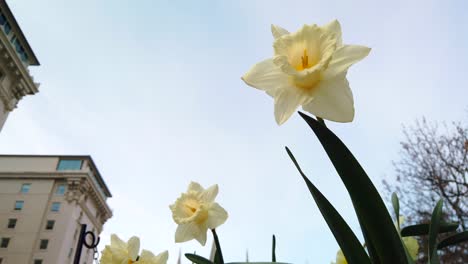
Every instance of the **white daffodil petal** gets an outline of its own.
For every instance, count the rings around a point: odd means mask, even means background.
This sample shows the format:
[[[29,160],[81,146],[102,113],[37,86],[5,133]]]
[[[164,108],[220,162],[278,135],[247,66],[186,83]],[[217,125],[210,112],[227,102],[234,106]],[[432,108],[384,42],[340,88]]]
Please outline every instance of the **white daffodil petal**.
[[[187,193],[188,192],[192,191],[196,192],[200,192],[200,193],[204,191],[204,189],[199,183],[195,182],[191,182],[188,187]]]
[[[289,32],[285,29],[279,26],[271,24],[271,30],[272,34],[275,39],[279,38],[284,35],[289,34]]]
[[[324,79],[330,79],[335,77],[346,72],[350,66],[366,57],[369,53],[371,49],[367,47],[363,46],[353,45],[346,45],[337,49],[333,55],[327,69],[324,74]]]
[[[101,253],[100,263],[106,264],[112,264],[112,253],[109,246],[105,246],[104,250]]]
[[[154,263],[154,257],[155,259],[154,253],[148,250],[144,249],[141,251],[140,258],[138,260],[139,262],[146,263]]]
[[[202,200],[209,203],[213,202],[216,197],[218,193],[218,186],[219,185],[215,184],[202,192],[201,196],[201,200]]]
[[[340,22],[339,24],[338,20],[334,20],[329,23],[321,27],[325,32],[330,34],[330,33],[335,35],[336,39],[336,43],[337,47],[343,46],[342,45],[342,32]]]
[[[189,240],[194,239],[195,235],[195,233],[199,233],[199,229],[196,224],[197,223],[191,223],[183,224],[179,224],[176,230],[175,237],[175,242],[177,243],[189,241]]]
[[[168,259],[168,251],[165,251],[161,253],[155,257],[154,256],[154,260],[156,264],[166,264]]]
[[[199,232],[195,234],[195,238],[203,247],[206,243],[207,238],[207,234],[208,228],[205,226],[207,225],[203,225],[199,226]]]
[[[268,59],[254,65],[241,79],[248,85],[255,88],[266,91],[269,95],[273,94],[276,89],[278,89],[287,83],[288,83],[288,76],[282,72],[280,68],[273,63],[273,59]]]
[[[213,203],[210,208],[208,212],[207,228],[211,229],[215,229],[226,221],[228,217],[228,214],[225,209],[221,207],[218,203]]]
[[[282,124],[289,119],[289,118],[296,110],[299,106],[304,104],[308,99],[308,98],[305,94],[295,87],[288,87],[278,91],[275,97],[275,108],[274,112],[276,121],[278,125]]]
[[[122,249],[126,249],[127,248],[127,244],[122,240],[115,234],[112,234],[111,237],[111,247],[116,248]]]
[[[125,250],[121,250],[117,248],[109,247],[112,257],[113,264],[114,263],[119,263],[125,260],[129,261],[128,260],[128,252]]]
[[[140,244],[140,240],[138,237],[134,236],[130,238],[128,242],[128,254],[131,260],[134,261],[135,261],[139,254]]]
[[[352,94],[347,80],[343,74],[333,79],[321,82],[314,93],[314,98],[310,103],[303,105],[303,109],[313,114],[318,117],[337,122],[351,122],[354,117],[354,106]]]

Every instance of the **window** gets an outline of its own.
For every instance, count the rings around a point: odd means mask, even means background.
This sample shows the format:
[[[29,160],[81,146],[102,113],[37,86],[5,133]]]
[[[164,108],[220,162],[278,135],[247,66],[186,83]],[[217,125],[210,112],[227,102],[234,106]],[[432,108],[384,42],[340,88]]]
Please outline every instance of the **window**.
[[[41,239],[40,242],[40,249],[44,250],[47,249],[49,240],[47,239]]]
[[[6,22],[4,25],[4,30],[7,36],[11,31],[11,24],[10,26],[9,22]]]
[[[24,51],[20,53],[20,57],[23,62],[28,62],[29,57],[28,56],[25,51]]]
[[[66,170],[81,170],[82,162],[82,160],[75,160],[70,159],[66,160],[60,160],[58,165],[57,170],[61,171]]]
[[[20,192],[23,193],[28,193],[30,190],[31,184],[29,183],[24,183],[26,184],[22,184]]]
[[[9,219],[8,224],[8,228],[10,229],[14,229],[16,227],[17,219]]]
[[[54,212],[58,212],[60,209],[60,204],[61,206],[60,202],[53,202],[51,207],[51,211]]]
[[[0,257],[0,264],[4,263],[3,262],[3,258]]]
[[[43,260],[41,259],[35,259],[34,262],[34,264],[42,264],[43,262]]]
[[[73,248],[70,248],[68,254],[68,258],[71,258],[73,252]]]
[[[7,21],[5,16],[2,14],[0,14],[0,25],[4,25]]]
[[[48,230],[52,230],[54,226],[55,222],[55,220],[48,220],[46,224],[46,228],[44,229]]]
[[[64,195],[64,194],[66,190],[66,185],[64,184],[59,184],[56,189],[56,190],[55,194],[58,195]]]
[[[16,201],[15,204],[15,206],[14,210],[20,211],[20,209],[21,211],[24,205],[24,201]]]
[[[10,238],[4,237],[3,239],[2,237],[0,244],[0,248],[7,248],[9,244],[10,240]]]

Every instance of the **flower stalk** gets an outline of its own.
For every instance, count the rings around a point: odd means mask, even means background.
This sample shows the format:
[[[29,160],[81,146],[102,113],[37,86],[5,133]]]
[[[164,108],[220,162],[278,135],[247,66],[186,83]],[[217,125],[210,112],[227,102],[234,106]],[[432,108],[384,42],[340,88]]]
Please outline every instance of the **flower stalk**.
[[[213,236],[216,248],[215,257],[215,264],[224,264],[224,261],[220,244],[218,236],[215,229],[211,229]],[[219,260],[220,263],[217,263],[216,260]]]

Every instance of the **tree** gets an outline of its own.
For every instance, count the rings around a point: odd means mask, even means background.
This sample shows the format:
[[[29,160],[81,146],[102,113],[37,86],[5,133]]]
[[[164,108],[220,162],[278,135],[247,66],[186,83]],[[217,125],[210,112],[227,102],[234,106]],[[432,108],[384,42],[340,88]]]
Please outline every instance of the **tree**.
[[[441,197],[444,201],[444,213],[443,220],[449,222],[458,222],[460,231],[467,231],[468,225],[468,125],[461,122],[453,123],[448,126],[444,124],[431,123],[423,119],[416,121],[415,125],[403,129],[405,137],[401,143],[401,158],[394,163],[396,175],[396,181],[391,183],[384,180],[384,187],[388,198],[393,191],[398,193],[402,206],[402,214],[407,217],[407,224],[412,224],[429,222],[433,208]],[[468,242],[457,246],[449,247],[440,252],[441,263],[468,263]],[[419,237],[421,251],[417,263],[427,263],[427,253],[421,249],[427,249],[427,237]]]

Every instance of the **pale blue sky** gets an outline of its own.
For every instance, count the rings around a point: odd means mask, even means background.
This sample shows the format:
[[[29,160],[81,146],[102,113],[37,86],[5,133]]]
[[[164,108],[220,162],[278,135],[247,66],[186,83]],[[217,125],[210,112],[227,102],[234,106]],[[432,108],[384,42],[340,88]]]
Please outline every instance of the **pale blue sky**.
[[[240,78],[253,64],[272,55],[271,22],[293,31],[305,23],[324,24],[336,18],[342,23],[344,43],[365,45],[373,48],[369,57],[352,67],[348,75],[355,98],[356,118],[352,124],[328,124],[348,145],[377,184],[385,177],[392,178],[391,160],[398,157],[398,142],[402,138],[401,125],[422,116],[439,121],[461,120],[467,115],[468,19],[464,13],[468,6],[465,1],[332,1],[214,1],[86,0],[76,1],[49,0],[45,1],[8,1],[42,66],[31,69],[36,80],[42,83],[39,94],[23,100],[7,121],[0,137],[1,152],[20,154],[91,154],[114,196],[109,202],[115,216],[106,224],[102,241],[107,244],[110,233],[117,233],[124,239],[136,234],[142,238],[142,246],[156,253],[168,249],[171,263],[176,261],[178,250],[208,254],[211,240],[204,249],[196,242],[174,244],[175,227],[168,207],[193,179],[206,187],[217,182],[220,188],[219,202],[230,213],[230,219],[218,230],[226,261],[243,260],[248,247],[251,260],[270,260],[271,233],[278,236],[278,260],[296,263],[328,263],[334,259],[337,245],[298,174],[284,151],[285,144],[290,147],[309,176],[357,231],[358,226],[342,184],[315,137],[303,121],[296,115],[279,128],[273,119],[273,100],[261,92],[245,85]]]

